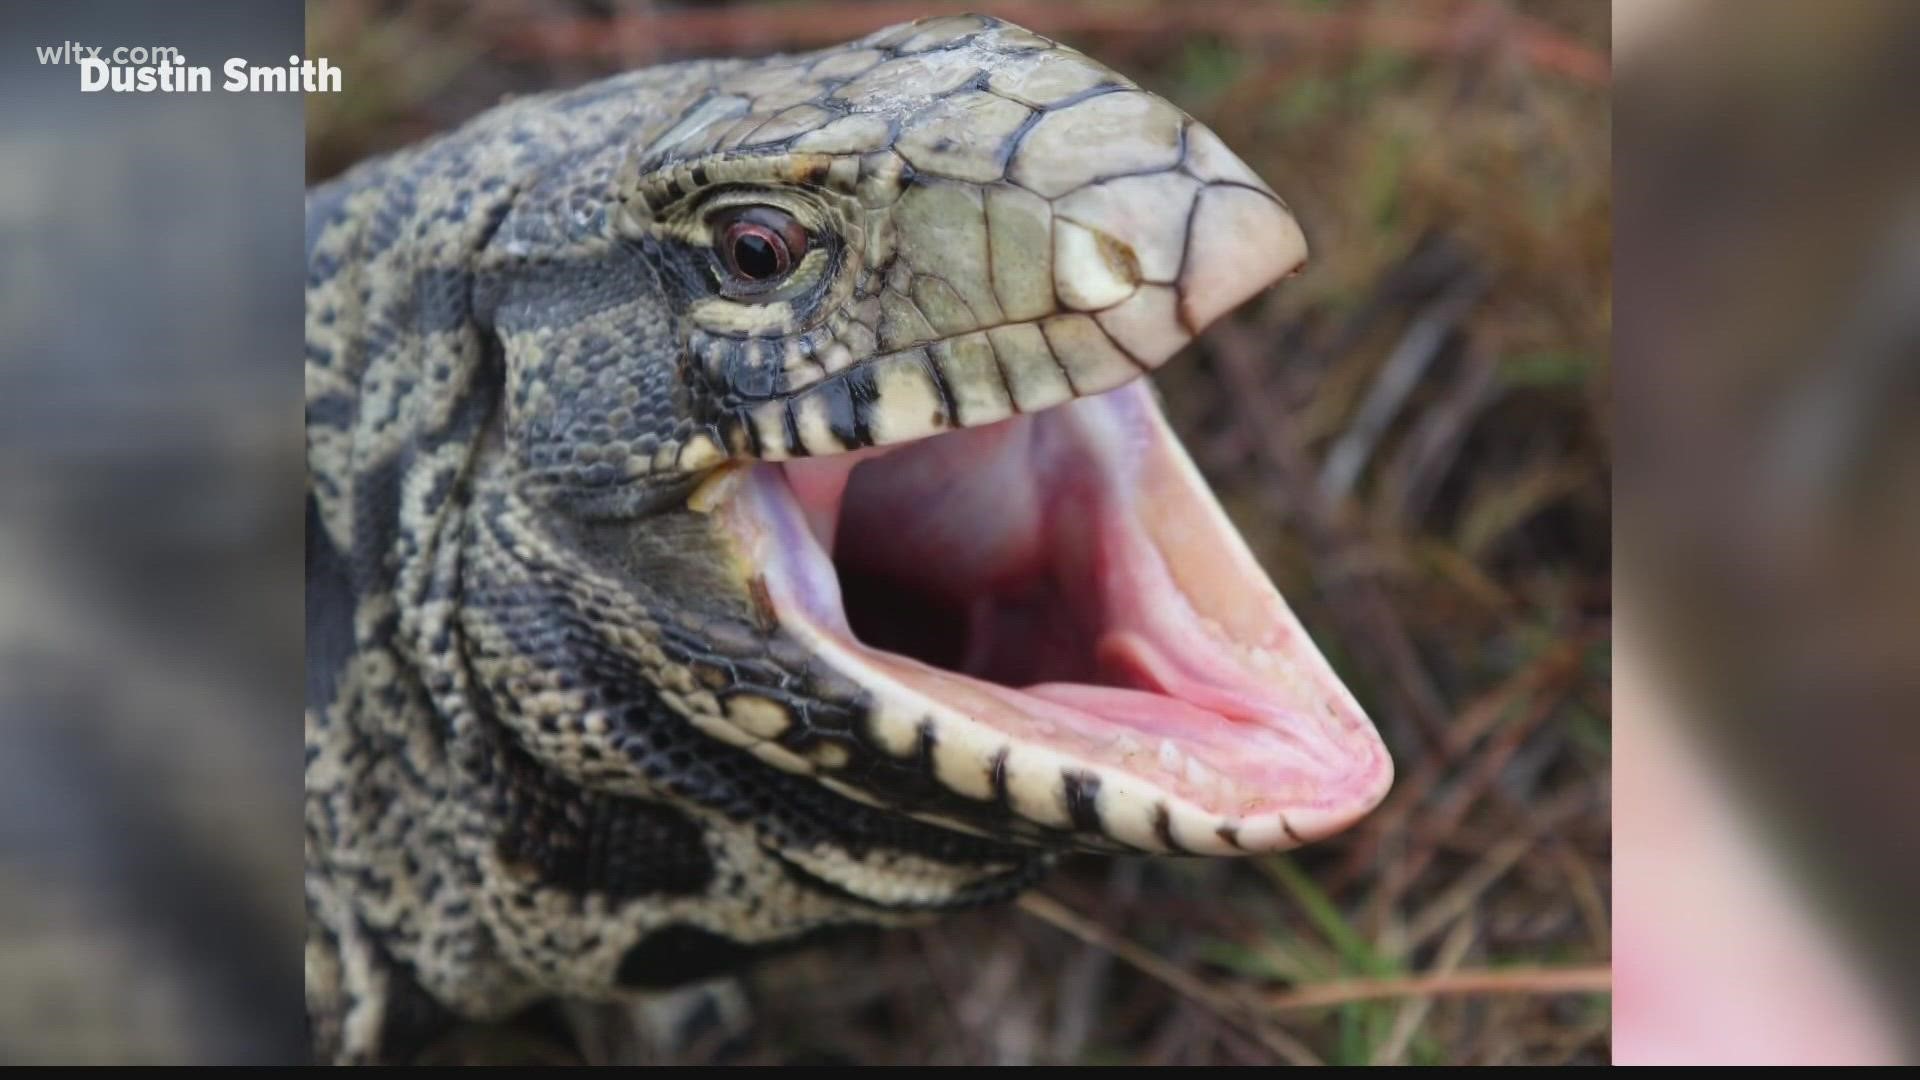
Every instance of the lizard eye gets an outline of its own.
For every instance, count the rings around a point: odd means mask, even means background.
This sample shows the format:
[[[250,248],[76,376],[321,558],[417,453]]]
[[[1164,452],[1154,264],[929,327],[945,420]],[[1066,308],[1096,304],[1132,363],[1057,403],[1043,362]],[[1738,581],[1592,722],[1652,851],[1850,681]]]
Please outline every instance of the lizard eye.
[[[771,284],[785,277],[808,251],[809,236],[805,228],[788,213],[769,207],[751,207],[728,213],[715,223],[717,255],[733,284],[751,288]]]

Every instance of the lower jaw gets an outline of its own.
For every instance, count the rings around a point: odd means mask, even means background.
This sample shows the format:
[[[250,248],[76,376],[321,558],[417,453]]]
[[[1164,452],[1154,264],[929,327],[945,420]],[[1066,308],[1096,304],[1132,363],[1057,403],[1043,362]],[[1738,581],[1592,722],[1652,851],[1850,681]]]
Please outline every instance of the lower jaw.
[[[870,693],[874,703],[867,734],[884,750],[904,759],[919,755],[942,787],[1046,829],[1097,836],[1142,850],[1227,854],[1286,848],[1339,831],[1377,804],[1391,780],[1391,763],[1371,726],[1256,563],[1170,432],[1143,382],[1034,415],[896,448],[875,465],[870,455],[751,467],[719,508],[785,632]],[[874,628],[941,618],[930,598],[974,611],[957,652],[938,662],[876,647]],[[834,548],[846,563],[919,608],[872,613],[870,597],[850,622]],[[1046,661],[1006,633],[1028,633],[1036,620],[1064,627]],[[1037,580],[1043,611],[1007,601]],[[983,638],[982,619],[1001,639]]]

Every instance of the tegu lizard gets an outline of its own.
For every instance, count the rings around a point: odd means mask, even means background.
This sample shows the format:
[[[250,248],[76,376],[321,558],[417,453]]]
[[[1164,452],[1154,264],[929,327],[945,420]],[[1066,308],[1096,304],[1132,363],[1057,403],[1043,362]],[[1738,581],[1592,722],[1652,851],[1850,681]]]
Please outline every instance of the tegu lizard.
[[[991,18],[918,21],[807,55],[670,64],[500,105],[448,134],[358,167],[309,194],[306,321],[309,663],[306,727],[307,993],[317,1055],[342,1063],[400,1059],[439,1021],[502,1018],[544,998],[602,998],[676,984],[834,927],[902,924],[1016,895],[1065,850],[1228,856],[1279,850],[1340,831],[1383,797],[1392,765],[1374,729],[1251,555],[1165,422],[1145,377],[1221,315],[1298,268],[1307,248],[1288,206],[1210,131],[1121,75],[1056,42]]]

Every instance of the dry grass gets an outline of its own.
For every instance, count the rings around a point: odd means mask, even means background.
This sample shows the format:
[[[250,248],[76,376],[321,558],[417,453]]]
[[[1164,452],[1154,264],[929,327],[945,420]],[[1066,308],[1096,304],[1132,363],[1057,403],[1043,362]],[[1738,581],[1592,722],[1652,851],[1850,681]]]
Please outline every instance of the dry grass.
[[[1178,3],[979,3],[1094,54],[1195,113],[1266,176],[1303,217],[1316,253],[1309,272],[1219,327],[1158,380],[1190,448],[1291,602],[1387,735],[1400,775],[1388,804],[1349,835],[1289,856],[1235,862],[1083,859],[1024,904],[769,963],[751,980],[756,1024],[742,1037],[682,1057],[752,1062],[1599,1063],[1608,1059],[1610,448],[1607,442],[1611,300],[1607,6],[1593,3]],[[448,124],[497,98],[672,56],[812,46],[951,5],[800,3],[628,6],[615,18],[587,2],[385,4],[348,0],[310,6],[310,48],[356,72],[347,94],[310,96],[310,168],[315,177]]]

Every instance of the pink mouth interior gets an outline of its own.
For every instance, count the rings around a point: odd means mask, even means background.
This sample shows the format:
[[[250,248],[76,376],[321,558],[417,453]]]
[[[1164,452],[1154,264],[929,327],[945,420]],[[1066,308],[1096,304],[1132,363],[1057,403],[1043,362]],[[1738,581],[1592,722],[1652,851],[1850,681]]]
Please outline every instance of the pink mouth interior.
[[[1377,736],[1233,531],[1165,426],[1142,383],[1034,415],[878,451],[756,467],[752,483],[765,515],[778,519],[767,575],[783,619],[803,618],[879,674],[1007,734],[1128,775],[1229,818],[1284,810],[1314,834],[1335,830],[1376,803],[1391,769]]]

